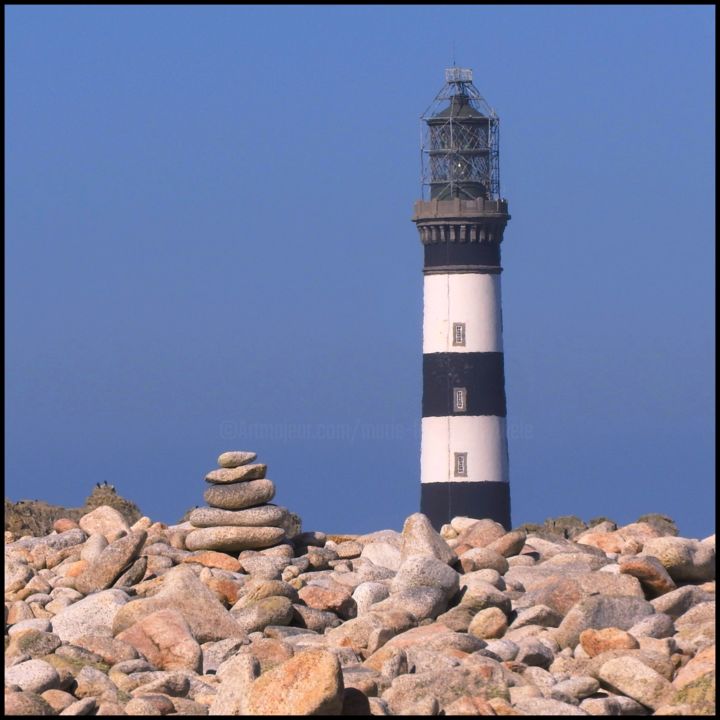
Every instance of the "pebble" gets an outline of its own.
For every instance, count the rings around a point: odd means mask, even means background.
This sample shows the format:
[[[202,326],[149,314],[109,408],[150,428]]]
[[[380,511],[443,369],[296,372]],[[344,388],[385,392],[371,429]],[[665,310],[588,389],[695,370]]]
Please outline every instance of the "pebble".
[[[224,468],[212,471],[205,476],[206,482],[217,484],[229,484],[256,479],[264,478],[267,468],[265,464],[252,464],[230,469]]]
[[[6,565],[12,588],[6,596],[6,710],[20,714],[246,714],[280,710],[290,714],[314,713],[553,714],[715,714],[715,584],[707,563],[714,550],[714,537],[700,542],[677,537],[671,522],[637,522],[617,529],[604,523],[586,531],[582,522],[566,518],[546,524],[542,530],[506,530],[489,519],[456,518],[438,534],[419,512],[407,518],[402,532],[389,529],[358,536],[305,532],[288,541],[282,535],[288,510],[260,502],[246,509],[196,508],[188,522],[169,527],[147,518],[132,528],[64,528],[44,538],[26,537],[6,544]],[[88,571],[112,548],[130,547],[135,532],[148,534],[106,575],[122,574],[123,590],[86,584]],[[229,550],[195,547],[202,539],[233,536],[247,542]],[[271,482],[261,478],[214,484],[208,490],[231,491]],[[621,549],[620,553],[587,544],[593,534]],[[251,467],[254,456],[235,468]],[[554,527],[574,539],[552,533]]]
[[[239,510],[269,502],[275,496],[275,487],[273,482],[267,478],[226,485],[215,485],[208,488],[204,494],[205,501],[212,507],[229,510]]]
[[[275,527],[252,527],[221,526],[198,529],[193,531],[186,537],[186,546],[190,551],[203,550],[212,550],[230,552],[235,552],[247,549],[260,548],[273,545],[284,539],[284,529]]]
[[[197,528],[220,526],[268,526],[281,527],[288,514],[287,508],[274,505],[261,505],[256,507],[235,511],[212,508],[197,508],[190,513],[189,520],[192,525]]]
[[[257,456],[255,452],[241,451],[228,451],[223,453],[219,456],[217,461],[219,466],[223,468],[234,468],[253,462]]]

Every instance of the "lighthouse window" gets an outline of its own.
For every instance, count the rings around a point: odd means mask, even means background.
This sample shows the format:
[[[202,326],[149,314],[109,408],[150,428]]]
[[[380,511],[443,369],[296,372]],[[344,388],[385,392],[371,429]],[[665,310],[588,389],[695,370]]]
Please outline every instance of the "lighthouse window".
[[[453,346],[465,346],[465,323],[453,323]]]
[[[467,477],[467,453],[454,453],[455,466],[454,469],[454,477]]]
[[[466,412],[466,388],[454,388],[453,393],[453,406],[454,412]]]

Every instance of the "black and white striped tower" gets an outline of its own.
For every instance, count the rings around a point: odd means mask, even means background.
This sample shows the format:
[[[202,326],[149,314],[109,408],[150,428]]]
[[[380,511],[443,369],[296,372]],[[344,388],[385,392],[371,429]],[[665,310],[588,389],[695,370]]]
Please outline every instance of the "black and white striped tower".
[[[421,510],[437,528],[457,515],[494,519],[510,529],[510,506],[500,279],[500,246],[509,216],[507,202],[499,196],[499,119],[472,83],[472,70],[454,67],[446,69],[445,84],[423,116],[423,138],[421,147],[423,199],[416,202],[413,220],[417,225],[424,251],[423,378],[421,462]]]

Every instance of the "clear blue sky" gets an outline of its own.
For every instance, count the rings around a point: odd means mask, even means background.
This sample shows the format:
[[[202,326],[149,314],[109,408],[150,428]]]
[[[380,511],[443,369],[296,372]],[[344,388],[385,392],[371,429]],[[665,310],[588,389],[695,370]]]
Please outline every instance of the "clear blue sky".
[[[279,488],[275,500],[303,516],[306,528],[346,533],[396,527],[419,506],[422,297],[422,249],[410,218],[419,190],[419,117],[440,88],[455,45],[456,64],[474,68],[475,83],[501,117],[501,180],[512,214],[503,245],[503,307],[513,521],[517,524],[569,513],[629,522],[646,512],[669,513],[688,537],[713,533],[715,456],[715,179],[715,7],[631,6],[81,7],[12,7],[6,11],[6,376],[6,496],[79,506],[97,481],[108,481],[154,519],[172,522],[203,499],[204,477],[225,449],[255,449]]]

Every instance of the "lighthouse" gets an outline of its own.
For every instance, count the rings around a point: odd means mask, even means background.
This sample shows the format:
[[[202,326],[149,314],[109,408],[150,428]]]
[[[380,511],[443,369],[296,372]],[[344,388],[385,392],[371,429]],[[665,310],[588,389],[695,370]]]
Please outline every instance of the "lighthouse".
[[[421,510],[437,529],[456,516],[490,518],[510,529],[509,465],[506,423],[507,413],[502,332],[500,245],[509,216],[507,201],[500,196],[499,167],[499,118],[472,83],[472,70],[454,67],[445,70],[445,83],[422,118],[421,164],[422,199],[415,202],[413,220],[417,226],[424,253],[423,324],[423,378],[421,444]]]

